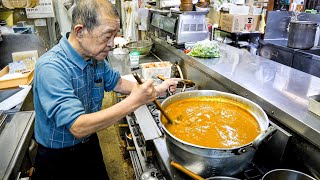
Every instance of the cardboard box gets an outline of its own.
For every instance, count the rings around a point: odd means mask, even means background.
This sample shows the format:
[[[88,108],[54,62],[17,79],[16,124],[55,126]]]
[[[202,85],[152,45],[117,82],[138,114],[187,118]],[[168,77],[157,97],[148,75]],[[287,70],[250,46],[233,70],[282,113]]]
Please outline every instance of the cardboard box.
[[[225,11],[220,11],[219,16],[219,22],[218,27],[221,28],[222,20],[222,15],[227,14],[229,13]]]
[[[221,24],[221,29],[228,32],[252,32],[257,31],[258,27],[259,29],[260,15],[236,15],[224,14],[222,15]]]
[[[0,89],[5,89],[9,88],[18,87],[20,85],[28,85],[33,81],[34,73],[34,69],[29,72],[25,73],[24,73],[22,77],[9,79],[1,80],[0,81]],[[9,67],[7,66],[1,70],[0,73],[0,77],[4,76],[4,75],[8,74],[9,70]]]

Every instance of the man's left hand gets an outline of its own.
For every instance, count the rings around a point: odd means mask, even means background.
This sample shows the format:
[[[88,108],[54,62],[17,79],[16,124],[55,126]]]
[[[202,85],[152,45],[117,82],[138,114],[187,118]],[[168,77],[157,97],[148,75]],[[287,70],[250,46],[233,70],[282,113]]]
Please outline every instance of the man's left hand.
[[[178,82],[178,81],[182,80],[179,78],[168,78],[159,85],[155,86],[156,92],[157,92],[157,96],[161,96],[165,95],[167,89],[169,89],[170,92],[174,94],[176,90]]]

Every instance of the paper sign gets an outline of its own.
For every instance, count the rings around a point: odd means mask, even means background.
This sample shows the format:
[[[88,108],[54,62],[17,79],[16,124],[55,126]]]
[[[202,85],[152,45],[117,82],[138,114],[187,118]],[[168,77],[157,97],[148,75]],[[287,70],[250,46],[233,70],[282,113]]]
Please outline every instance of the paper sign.
[[[54,12],[52,0],[40,0],[39,3],[39,5],[34,8],[25,8],[26,10],[27,18],[45,18],[54,17]]]

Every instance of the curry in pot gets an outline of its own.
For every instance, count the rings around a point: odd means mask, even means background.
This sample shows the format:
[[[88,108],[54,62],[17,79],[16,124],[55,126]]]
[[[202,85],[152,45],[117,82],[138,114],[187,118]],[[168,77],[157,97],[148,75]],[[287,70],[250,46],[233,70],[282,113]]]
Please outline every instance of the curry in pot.
[[[166,121],[164,117],[162,117],[163,122],[167,130],[173,135],[183,141],[196,145],[212,148],[230,148],[242,146],[252,142],[260,133],[260,127],[258,122],[254,116],[249,111],[246,106],[233,100],[221,97],[197,97],[195,98],[190,98],[181,100],[173,103],[165,108],[166,113],[177,122],[172,124],[164,122]]]

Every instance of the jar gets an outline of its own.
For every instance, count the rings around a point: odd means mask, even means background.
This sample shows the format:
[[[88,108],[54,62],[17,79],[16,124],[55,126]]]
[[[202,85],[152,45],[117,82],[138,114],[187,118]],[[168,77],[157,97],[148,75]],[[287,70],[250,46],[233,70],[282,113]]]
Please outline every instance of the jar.
[[[139,66],[139,62],[140,52],[136,50],[132,50],[134,51],[131,51],[129,55],[130,57],[131,68],[138,68]]]

